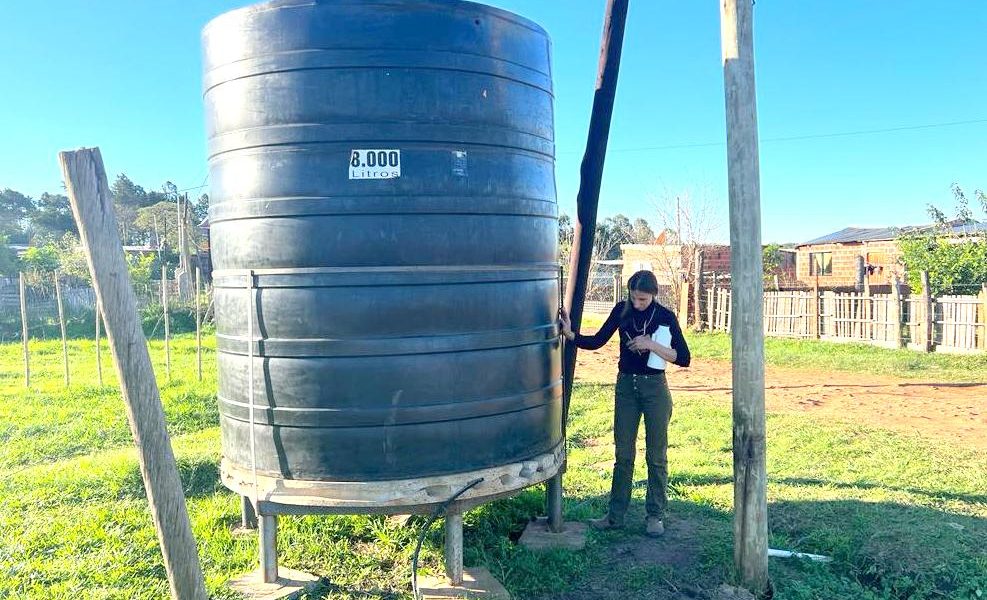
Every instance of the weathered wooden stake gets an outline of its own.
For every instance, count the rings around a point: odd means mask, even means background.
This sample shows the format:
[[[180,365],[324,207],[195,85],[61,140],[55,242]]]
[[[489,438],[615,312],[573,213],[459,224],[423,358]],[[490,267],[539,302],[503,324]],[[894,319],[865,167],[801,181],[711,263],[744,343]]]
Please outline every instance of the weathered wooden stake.
[[[66,326],[59,274],[56,271],[53,276],[55,286],[57,307],[59,320],[62,346],[65,387],[69,387],[70,383],[69,361],[68,354]]]
[[[118,233],[112,198],[99,148],[58,153],[70,202],[90,270],[99,306],[108,307],[105,325],[138,455],[141,473],[162,552],[172,597],[181,600],[205,600],[207,596],[194,537],[192,533],[182,486],[166,426],[159,393],[137,311],[136,301]]]
[[[200,300],[201,288],[201,274],[200,270],[197,266],[195,269],[195,310],[196,332],[197,366],[197,373],[198,381],[202,381],[203,377],[202,368],[202,349],[201,326],[201,304]]]
[[[30,369],[29,346],[29,334],[26,299],[26,285],[24,273],[20,271],[19,276],[19,294],[20,310],[22,325],[22,339],[24,363],[25,383],[25,387],[30,387]]]
[[[731,255],[734,494],[734,562],[743,584],[757,596],[763,595],[771,588],[768,576],[766,482],[766,455],[764,389],[763,275],[761,239],[759,160],[753,43],[753,6],[751,0],[721,0],[721,28],[726,108]]]
[[[167,285],[168,285],[167,274],[167,268],[165,264],[161,265],[161,297],[164,325],[164,338],[165,360],[166,377],[167,381],[171,382],[170,355],[170,322]]]

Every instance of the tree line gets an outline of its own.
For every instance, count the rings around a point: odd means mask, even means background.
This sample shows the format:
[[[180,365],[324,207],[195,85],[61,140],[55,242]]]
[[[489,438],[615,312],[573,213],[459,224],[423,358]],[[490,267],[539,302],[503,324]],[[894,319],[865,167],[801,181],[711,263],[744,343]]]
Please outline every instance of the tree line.
[[[88,280],[88,272],[68,198],[63,194],[44,193],[36,199],[8,187],[0,191],[0,275],[14,275],[20,270],[35,278],[57,270],[67,276]],[[110,187],[122,244],[151,248],[154,253],[128,255],[132,275],[137,283],[150,278],[162,262],[169,265],[177,264],[182,231],[187,232],[187,241],[194,245],[200,242],[197,226],[208,215],[209,197],[203,194],[194,199],[182,194],[173,183],[167,182],[158,190],[147,190],[121,172]],[[12,246],[27,246],[20,257]]]

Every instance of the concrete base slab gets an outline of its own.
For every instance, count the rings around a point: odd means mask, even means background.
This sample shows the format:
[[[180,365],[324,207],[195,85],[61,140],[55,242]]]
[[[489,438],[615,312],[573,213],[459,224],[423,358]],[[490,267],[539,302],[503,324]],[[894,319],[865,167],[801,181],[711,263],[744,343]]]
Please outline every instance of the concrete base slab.
[[[499,581],[494,578],[486,568],[465,568],[462,585],[453,586],[446,578],[437,578],[427,577],[420,580],[419,587],[423,600],[477,599],[488,600],[510,600],[510,595]]]
[[[278,571],[279,577],[277,582],[271,583],[264,583],[259,569],[228,582],[228,586],[233,590],[241,594],[250,600],[290,600],[298,597],[303,593],[311,590],[318,586],[320,578],[314,575],[290,569],[279,567]]]
[[[546,517],[539,517],[538,519],[529,523],[526,527],[519,541],[520,544],[532,550],[543,550],[559,548],[574,550],[582,550],[586,544],[586,538],[587,524],[579,522],[563,522],[562,532],[556,533],[550,531]]]

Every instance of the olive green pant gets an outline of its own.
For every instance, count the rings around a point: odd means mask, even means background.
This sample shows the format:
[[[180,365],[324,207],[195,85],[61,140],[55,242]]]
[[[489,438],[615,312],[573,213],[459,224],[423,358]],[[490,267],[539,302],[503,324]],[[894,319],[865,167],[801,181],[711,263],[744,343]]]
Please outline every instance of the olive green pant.
[[[664,373],[652,375],[638,375],[619,373],[615,389],[614,433],[615,449],[615,463],[610,497],[609,518],[612,523],[622,524],[630,502],[632,487],[637,435],[642,414],[644,418],[648,482],[645,507],[647,515],[662,518],[666,507],[668,427],[672,412],[672,401]]]

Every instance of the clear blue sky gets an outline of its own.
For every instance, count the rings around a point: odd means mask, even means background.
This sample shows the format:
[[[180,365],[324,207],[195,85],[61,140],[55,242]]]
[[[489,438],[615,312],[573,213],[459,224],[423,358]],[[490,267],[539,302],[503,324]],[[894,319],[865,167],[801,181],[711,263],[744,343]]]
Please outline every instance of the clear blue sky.
[[[763,233],[764,241],[802,241],[851,225],[898,225],[925,221],[926,202],[953,208],[949,187],[954,181],[969,189],[987,188],[987,64],[983,33],[987,28],[987,3],[979,0],[868,2],[841,0],[818,2],[758,0],[755,10],[755,42],[761,146]],[[0,98],[0,184],[34,196],[61,188],[56,151],[82,146],[100,145],[110,174],[123,172],[150,189],[170,179],[181,188],[200,187],[207,173],[201,105],[199,31],[211,17],[248,3],[235,0],[200,0],[180,3],[162,0],[55,0],[48,2],[4,2],[0,14],[5,25]],[[632,0],[601,202],[601,215],[620,213],[655,220],[655,200],[674,194],[704,194],[726,219],[724,117],[717,0]],[[563,211],[572,213],[594,82],[604,0],[490,0],[494,4],[536,20],[552,35],[554,50],[559,203]],[[779,138],[975,121],[981,122],[861,135],[773,141]]]

